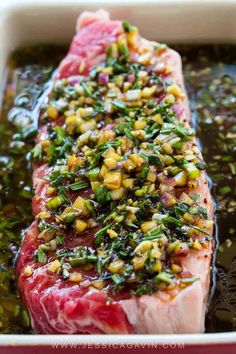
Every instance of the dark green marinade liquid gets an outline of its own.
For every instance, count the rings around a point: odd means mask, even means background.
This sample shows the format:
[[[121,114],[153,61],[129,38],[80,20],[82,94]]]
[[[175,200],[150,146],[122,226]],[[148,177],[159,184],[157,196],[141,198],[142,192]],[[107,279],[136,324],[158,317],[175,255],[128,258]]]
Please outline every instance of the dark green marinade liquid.
[[[211,193],[215,202],[215,230],[216,250],[214,254],[212,265],[213,269],[212,275],[212,289],[206,321],[206,332],[236,331],[236,325],[236,201],[235,197],[236,193],[236,46],[214,46],[196,47],[192,46],[180,47],[175,47],[181,54],[183,62],[183,68],[186,86],[190,101],[193,123],[207,167],[206,167],[209,178],[209,184],[211,188]]]
[[[206,163],[212,195],[215,201],[216,213],[216,223],[215,236],[217,249],[214,254],[211,293],[208,313],[206,320],[206,332],[212,332],[231,331],[236,330],[236,237],[235,230],[236,210],[235,193],[236,169],[235,147],[236,135],[236,46],[182,46],[175,46],[183,58],[183,69],[192,112],[193,121]],[[15,261],[24,230],[29,226],[33,218],[31,209],[32,187],[32,173],[29,160],[29,152],[34,143],[34,138],[37,132],[35,124],[37,104],[54,70],[67,51],[65,46],[41,45],[32,47],[20,49],[13,53],[6,69],[7,78],[3,93],[1,109],[0,132],[0,286],[0,333],[32,333],[29,317],[19,298],[15,270]]]
[[[7,78],[3,93],[0,124],[0,168],[0,333],[32,333],[28,313],[21,303],[17,289],[17,283],[15,271],[16,256],[20,245],[24,230],[29,227],[33,219],[31,207],[32,191],[32,172],[29,159],[29,153],[34,143],[34,138],[37,133],[37,127],[35,123],[37,116],[35,112],[39,100],[45,89],[45,85],[51,77],[54,70],[66,52],[66,48],[48,45],[19,49],[10,57],[6,71]]]

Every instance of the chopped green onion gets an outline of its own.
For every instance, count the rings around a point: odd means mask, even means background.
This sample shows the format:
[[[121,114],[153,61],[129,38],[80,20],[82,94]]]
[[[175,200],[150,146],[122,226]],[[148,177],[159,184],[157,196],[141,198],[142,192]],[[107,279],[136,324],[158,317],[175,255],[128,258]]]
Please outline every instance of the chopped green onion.
[[[182,124],[178,124],[175,128],[175,132],[179,137],[184,138],[187,136],[193,135],[194,134],[194,130],[192,129],[186,129]]]
[[[81,82],[81,86],[82,86],[86,95],[90,97],[93,97],[93,95],[89,88],[88,87],[85,82]]]
[[[99,247],[102,242],[103,235],[104,235],[109,228],[111,228],[112,224],[111,223],[107,225],[95,233],[95,238],[94,242],[96,247]]]
[[[157,166],[162,164],[160,157],[157,155],[149,155],[148,158],[148,163],[151,165],[157,165]]]
[[[90,213],[90,214],[94,215],[95,213],[94,212],[94,208],[92,202],[89,200],[85,200],[85,202],[84,202],[87,209]]]
[[[145,240],[154,240],[161,237],[162,235],[163,237],[163,233],[161,229],[160,231],[160,228],[156,228],[150,231],[145,234],[144,233]]]
[[[129,53],[127,45],[123,44],[118,44],[118,49],[119,47],[120,52],[125,59],[127,58]]]
[[[111,276],[111,280],[112,279],[114,283],[118,285],[124,282],[124,278],[120,275],[118,274],[114,274]]]
[[[63,219],[66,223],[70,223],[74,221],[76,216],[76,214],[72,211],[68,211],[70,212],[64,212],[63,215]]]
[[[198,214],[199,210],[195,207],[190,207],[188,210],[188,212],[192,215]]]
[[[69,262],[72,267],[74,266],[78,266],[83,265],[87,263],[87,257],[85,256],[81,256],[83,257],[79,257],[71,258],[70,257]]]
[[[78,182],[71,184],[67,185],[69,186],[67,187],[73,191],[83,190],[84,189],[89,187],[89,183],[86,181],[82,181]]]
[[[123,28],[126,33],[129,33],[131,31],[132,27],[128,22],[124,21],[122,23]]]
[[[64,196],[59,194],[59,195],[54,197],[50,199],[46,202],[46,206],[50,209],[55,209],[61,205],[65,202],[65,200]]]
[[[190,227],[191,229],[195,229],[195,230],[200,232],[210,237],[212,237],[212,235],[208,232],[203,229],[196,226],[191,225]]]
[[[171,216],[167,216],[165,217],[161,220],[165,223],[169,223],[174,224],[177,226],[181,225],[180,224],[180,220],[179,220],[176,218]]]
[[[189,278],[184,278],[180,280],[180,283],[185,284],[189,284],[194,282],[199,278],[193,277]]]
[[[140,174],[140,178],[142,179],[145,179],[146,178],[149,171],[149,167],[145,166],[142,170]]]
[[[188,163],[183,165],[184,168],[187,172],[191,180],[192,179],[199,178],[200,176],[200,172],[198,168],[196,167],[194,163]]]
[[[194,193],[192,197],[192,198],[196,203],[199,198],[200,196],[198,193]]]
[[[138,146],[139,144],[139,140],[135,138],[131,132],[128,128],[125,128],[124,131],[125,135],[127,136],[129,140],[133,141],[135,146]]]
[[[157,42],[154,46],[154,50],[156,51],[165,50],[168,48],[166,44],[158,43]]]
[[[98,175],[99,175],[100,170],[97,166],[97,168],[95,168],[91,170],[87,173],[87,176],[90,181],[96,181],[98,179]]]
[[[87,262],[90,263],[95,263],[97,260],[97,256],[95,255],[88,255],[87,258]]]
[[[126,106],[124,102],[119,100],[115,101],[113,101],[112,104],[119,110],[124,111],[126,110]]]
[[[163,271],[165,272],[160,272],[155,278],[156,280],[164,282],[170,284],[172,283],[174,278],[173,274]]]

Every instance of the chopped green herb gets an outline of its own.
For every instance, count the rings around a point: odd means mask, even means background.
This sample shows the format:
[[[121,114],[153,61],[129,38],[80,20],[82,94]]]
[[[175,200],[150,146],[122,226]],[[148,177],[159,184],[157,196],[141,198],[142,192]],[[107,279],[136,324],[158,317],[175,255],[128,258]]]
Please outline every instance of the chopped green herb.
[[[104,204],[111,200],[111,195],[110,193],[105,187],[101,186],[102,187],[97,187],[95,190],[95,196],[98,203],[103,205]]]
[[[43,264],[44,263],[46,262],[47,257],[45,253],[42,248],[38,248],[37,252],[36,253],[37,260],[38,262]]]
[[[125,21],[123,21],[122,24],[124,31],[128,33],[130,32],[132,27],[131,27],[129,23]]]
[[[68,188],[72,190],[72,191],[76,191],[85,189],[89,187],[89,183],[86,181],[79,181],[81,182],[76,182],[68,185]]]
[[[94,241],[96,247],[99,247],[102,242],[103,237],[106,233],[106,232],[110,227],[111,229],[112,224],[108,224],[97,232],[96,232],[95,236],[95,240]]]

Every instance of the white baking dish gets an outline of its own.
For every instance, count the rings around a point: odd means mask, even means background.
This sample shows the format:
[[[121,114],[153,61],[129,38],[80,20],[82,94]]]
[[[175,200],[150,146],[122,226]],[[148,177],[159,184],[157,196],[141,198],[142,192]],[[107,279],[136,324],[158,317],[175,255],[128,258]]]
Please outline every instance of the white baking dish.
[[[140,1],[105,1],[41,0],[39,4],[32,0],[22,0],[18,3],[10,0],[1,0],[0,5],[0,71],[1,83],[4,78],[4,66],[9,53],[15,48],[25,44],[33,44],[45,42],[60,43],[69,42],[73,34],[77,17],[84,9],[91,10],[102,8],[106,8],[114,19],[125,19],[138,26],[143,36],[158,41],[191,43],[236,42],[236,1],[231,0],[215,1],[164,0]],[[93,354],[101,346],[105,351],[105,344],[107,350],[111,349],[121,353],[124,352],[124,344],[129,348],[133,345],[133,351],[138,350],[146,345],[149,349],[149,352],[153,350],[167,353],[174,349],[174,353],[182,351],[184,345],[187,353],[196,353],[200,345],[202,354],[206,351],[214,354],[222,352],[229,353],[236,353],[236,332],[222,333],[194,335],[118,335],[114,336],[110,335],[62,335],[58,336],[44,335],[0,335],[0,353],[12,352],[13,348],[22,352],[24,346],[24,352],[32,352],[32,346],[37,347],[37,353],[46,348],[47,352],[57,345],[65,351],[70,350],[77,350],[75,345],[84,345],[83,351],[91,349],[91,344],[96,345]]]

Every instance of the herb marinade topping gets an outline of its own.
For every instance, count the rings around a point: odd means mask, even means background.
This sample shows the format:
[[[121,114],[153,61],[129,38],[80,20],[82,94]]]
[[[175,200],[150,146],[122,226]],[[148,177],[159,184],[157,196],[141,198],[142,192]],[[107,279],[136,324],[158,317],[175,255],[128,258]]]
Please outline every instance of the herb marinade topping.
[[[200,182],[201,172],[205,166],[195,142],[194,131],[181,123],[177,114],[179,102],[184,99],[184,93],[180,87],[171,81],[169,75],[172,69],[162,61],[167,48],[157,43],[147,46],[141,42],[136,28],[124,23],[124,33],[117,42],[108,47],[105,62],[90,71],[88,77],[80,76],[77,83],[74,78],[55,81],[53,89],[41,118],[42,123],[47,124],[47,137],[36,145],[32,152],[32,157],[35,162],[46,163],[51,167],[49,176],[45,210],[38,215],[38,224],[40,245],[35,255],[40,264],[48,263],[48,271],[85,286],[90,285],[100,289],[115,291],[124,288],[134,295],[150,294],[160,289],[171,289],[177,286],[186,286],[197,280],[193,274],[186,274],[179,261],[180,257],[186,257],[192,249],[197,251],[209,245],[212,220],[208,220],[207,210],[198,202],[199,196],[196,192],[190,196],[187,191],[196,189]],[[91,232],[94,237],[92,244],[70,248],[64,246],[64,236],[73,230],[75,238],[83,238],[85,234]],[[26,275],[31,276],[31,269],[28,265],[25,270]],[[84,275],[80,270],[91,271],[91,275]]]

